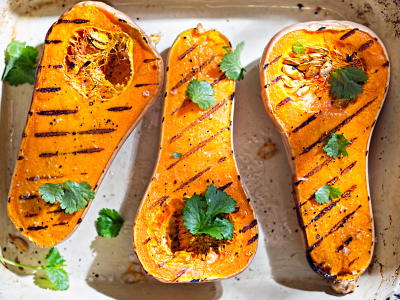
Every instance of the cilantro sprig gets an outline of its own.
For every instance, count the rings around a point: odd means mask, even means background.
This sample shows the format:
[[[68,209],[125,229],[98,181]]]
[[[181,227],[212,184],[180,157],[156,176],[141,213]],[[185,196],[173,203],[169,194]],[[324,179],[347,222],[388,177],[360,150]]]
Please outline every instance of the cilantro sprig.
[[[117,237],[124,223],[124,219],[121,216],[116,210],[112,209],[103,208],[99,213],[99,217],[97,220],[96,229],[99,236],[110,238],[115,237]]]
[[[176,159],[177,159],[183,156],[182,153],[178,152],[174,152],[171,156]]]
[[[328,185],[324,185],[315,192],[315,201],[320,204],[328,203],[332,201],[333,199],[337,198],[341,195],[341,191],[337,188]]]
[[[38,55],[38,51],[34,47],[30,46],[26,46],[26,44],[15,40],[9,43],[5,51],[5,68],[2,77],[2,81],[7,81],[11,85],[17,86],[24,83],[34,84],[37,64],[36,61]]]
[[[323,148],[324,151],[326,151],[327,155],[334,158],[341,157],[339,156],[347,157],[348,155],[346,148],[351,142],[344,136],[344,133],[340,134],[336,134],[332,133],[332,134]]]
[[[40,270],[44,270],[44,277],[40,277],[39,273],[36,273],[35,278],[35,283],[41,287],[55,290],[64,291],[69,288],[69,278],[67,272],[63,269],[66,265],[65,260],[60,254],[57,248],[53,246],[49,251],[46,257],[46,265],[38,266],[30,266],[22,264],[12,261],[0,256],[0,261],[4,261],[2,262],[19,267],[30,269]]]
[[[39,192],[41,195],[43,200],[47,202],[53,203],[57,200],[60,204],[62,209],[67,213],[71,214],[82,209],[86,207],[88,201],[93,200],[95,194],[90,184],[85,181],[78,183],[69,180],[63,183],[55,184],[47,183],[40,186]]]
[[[188,85],[186,92],[186,95],[195,103],[202,109],[207,109],[213,106],[216,100],[213,96],[214,92],[215,92],[211,84],[204,80],[202,81],[196,80],[198,79],[193,79]]]
[[[357,95],[363,91],[360,83],[364,83],[368,80],[368,76],[366,75],[365,71],[360,68],[354,67],[348,67],[336,70],[332,72],[329,78],[328,82],[331,86],[329,91],[334,94],[335,97],[340,99],[342,98],[347,100],[354,99]]]
[[[226,77],[230,79],[234,79],[235,81],[239,81],[243,79],[244,79],[244,72],[247,72],[246,71],[243,67],[240,60],[240,56],[243,49],[245,43],[243,41],[237,45],[233,53],[227,46],[222,47],[227,51],[227,52],[222,59],[220,67],[221,71],[225,72]]]
[[[206,190],[205,194],[195,194],[185,202],[185,207],[182,211],[183,215],[184,226],[194,235],[199,236],[202,234],[208,234],[219,240],[224,239],[232,239],[233,237],[234,226],[230,221],[220,214],[226,214],[234,211],[237,204],[228,194],[218,189],[213,185],[209,185]]]
[[[293,43],[292,47],[292,51],[296,54],[300,54],[304,53],[307,49],[305,46],[300,43],[302,42],[297,41]]]

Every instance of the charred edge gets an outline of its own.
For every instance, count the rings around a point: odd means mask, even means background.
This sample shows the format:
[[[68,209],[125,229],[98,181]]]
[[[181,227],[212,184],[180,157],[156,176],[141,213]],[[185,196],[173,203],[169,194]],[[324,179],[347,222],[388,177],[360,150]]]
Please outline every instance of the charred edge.
[[[269,83],[267,83],[264,87],[266,88],[271,86],[278,82],[282,79],[282,76],[278,76]]]
[[[116,112],[128,110],[132,109],[132,106],[128,107],[129,106],[125,106],[121,107],[115,107],[109,108],[106,110]]]
[[[59,69],[63,67],[62,65],[53,65],[54,70],[55,69]]]
[[[290,97],[286,97],[286,98],[277,104],[276,107],[277,110],[281,108],[283,106],[287,104],[291,101],[291,98]]]
[[[36,213],[34,214],[26,214],[25,217],[28,218],[33,217],[39,215]]]
[[[116,129],[91,129],[93,130],[81,131],[77,132],[81,135],[88,134],[101,134],[110,133],[116,131]]]
[[[211,169],[211,166],[203,170],[191,178],[187,181],[181,184],[181,186],[177,188],[174,192],[175,192],[183,188],[189,184],[197,179],[205,173]]]
[[[292,133],[296,133],[301,129],[308,125],[309,124],[314,120],[320,115],[322,111],[321,110],[317,112],[316,112],[300,125],[292,131]]]
[[[356,189],[357,185],[353,185],[352,187],[343,193],[341,194],[341,198],[346,198],[350,196],[351,196],[352,192]]]
[[[181,60],[186,57],[186,55],[193,51],[194,49],[198,47],[198,44],[195,44],[189,48],[182,54],[178,57],[178,60]]]
[[[225,72],[224,74],[219,77],[220,78],[215,79],[213,83],[210,85],[214,86],[218,83],[226,78]]]
[[[249,240],[248,239],[247,246],[248,246],[255,242],[258,238],[258,234],[257,234],[254,236]]]
[[[351,120],[359,114],[374,102],[377,98],[375,98],[367,103],[356,112],[354,114],[350,116],[330,131],[325,133],[315,142],[303,150],[300,154],[301,155],[308,153],[311,150],[318,144],[323,142],[327,140],[331,135],[331,134],[336,132],[341,129],[344,125],[348,124]]]
[[[133,87],[140,87],[152,85],[159,85],[159,83],[146,83],[144,84],[137,84]]]
[[[184,154],[183,155],[183,156],[178,159],[168,167],[167,166],[167,170],[169,170],[181,161],[195,152],[203,147],[210,142],[220,134],[224,131],[228,129],[228,127],[224,127],[216,132],[216,133],[207,139],[201,142],[195,147],[190,150]]]
[[[316,31],[321,31],[325,29],[327,27],[321,27]]]
[[[78,112],[78,110],[49,110],[45,111],[40,111],[36,113],[39,115],[47,115],[45,116],[56,115],[73,114]]]
[[[283,55],[279,55],[270,62],[265,64],[264,66],[264,70],[271,65],[279,60],[282,56]]]
[[[243,228],[241,231],[243,233],[244,233],[249,230],[256,226],[257,225],[257,221],[256,219],[254,220],[248,225],[244,227]]]
[[[143,245],[145,245],[153,238],[149,237],[141,244]]]
[[[154,202],[152,206],[154,207],[158,205],[158,204],[162,205],[168,198],[170,196],[164,196],[160,198]]]
[[[198,67],[195,69],[194,69],[187,75],[176,84],[171,90],[171,91],[175,90],[188,81],[197,73],[202,71],[202,69],[212,62],[212,61],[214,58],[214,56],[213,56],[210,58]]]
[[[349,238],[340,245],[336,250],[336,252],[337,252],[341,251],[344,247],[350,244],[354,237],[355,236],[352,236]]]
[[[232,101],[234,99],[235,93],[233,92],[229,97],[228,99]]]
[[[223,157],[219,159],[218,162],[219,163],[225,162],[224,161],[228,158],[225,157]]]
[[[33,226],[26,228],[29,230],[34,231],[46,229],[49,227],[46,225],[44,226]]]
[[[58,44],[62,42],[61,40],[45,40],[45,44]]]
[[[154,59],[144,59],[143,62],[146,63],[147,63],[158,60],[157,58],[152,58]]]
[[[187,269],[182,269],[182,270],[178,272],[175,276],[175,280],[179,279],[179,277],[180,277],[187,272]]]
[[[225,185],[218,188],[219,190],[223,191],[229,187],[234,183],[232,182],[230,182],[226,184]]]
[[[24,158],[24,156],[18,156],[17,160],[23,160]]]
[[[359,205],[355,210],[348,214],[340,221],[334,226],[331,229],[325,236],[320,239],[310,247],[309,247],[306,252],[308,256],[315,248],[319,246],[324,239],[345,225],[347,221],[351,218],[362,205]]]
[[[355,161],[347,167],[341,171],[341,175],[343,175],[348,172],[356,165],[357,161]]]
[[[340,40],[344,40],[346,39],[355,33],[358,28],[355,28],[346,33],[342,36],[341,35]]]
[[[304,230],[311,224],[315,222],[325,215],[326,214],[336,206],[336,204],[341,200],[339,199],[331,203],[326,207],[315,217],[311,220],[308,224],[304,225],[303,230]]]
[[[127,23],[127,21],[122,19],[118,19],[118,21],[125,23]]]
[[[186,106],[190,103],[191,103],[191,100],[187,98],[183,101],[183,102],[181,106],[175,109],[171,114],[172,115],[173,115],[179,111],[181,109]]]
[[[390,66],[389,65],[389,61],[387,61],[381,66],[386,67]]]
[[[28,200],[38,198],[38,195],[21,195],[20,194],[19,199],[24,200]]]
[[[374,42],[372,41],[374,40],[368,40],[368,41],[359,47],[358,51],[361,52],[372,46]]]
[[[322,167],[328,165],[331,160],[332,162],[333,158],[331,157],[329,157],[321,164],[316,167],[303,177],[304,178],[308,178],[312,176],[322,169]],[[302,181],[301,179],[294,184],[299,185]]]
[[[64,24],[68,23],[81,24],[91,22],[88,20],[83,19],[79,19],[69,20],[61,19],[56,23],[59,24]]]
[[[45,157],[43,158],[49,157],[58,156],[58,153],[42,153],[38,156],[41,157]]]
[[[69,223],[67,222],[62,222],[60,223],[51,225],[54,226],[59,226],[66,225]]]
[[[98,152],[100,152],[106,149],[102,148],[90,148],[92,149],[88,149],[72,152],[72,154],[88,154]]]
[[[326,278],[336,278],[336,275],[334,275],[330,274],[331,270],[331,268],[327,266],[328,267],[323,267],[324,261],[315,266],[315,264],[309,256],[307,256],[307,259],[313,271],[322,276]]]
[[[335,176],[337,177],[335,177],[326,183],[326,185],[332,186],[333,184],[339,180],[339,177]],[[308,201],[310,201],[315,198],[315,193],[313,193],[308,199],[308,200],[301,204],[301,206],[305,204]]]
[[[53,88],[37,88],[36,91],[39,92],[44,93],[48,93],[57,92],[61,90],[61,88],[60,87],[57,87]]]
[[[182,131],[170,139],[170,143],[174,142],[175,141],[181,137],[185,132],[193,127],[208,117],[208,116],[216,111],[226,103],[226,100],[224,100],[213,107],[204,114],[201,117],[194,121],[187,127]]]
[[[189,282],[191,283],[196,283],[200,281],[200,279],[194,279]]]
[[[61,132],[52,132],[36,133],[33,135],[36,137],[47,137],[64,136],[69,135],[69,132],[65,132],[59,131]]]
[[[62,209],[57,209],[59,210],[49,211],[48,210],[47,214],[57,213],[61,213],[65,211]]]

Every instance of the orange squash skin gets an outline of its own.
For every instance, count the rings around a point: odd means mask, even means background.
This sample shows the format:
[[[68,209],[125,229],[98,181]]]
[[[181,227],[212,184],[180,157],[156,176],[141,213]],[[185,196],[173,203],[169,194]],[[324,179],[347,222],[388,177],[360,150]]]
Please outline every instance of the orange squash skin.
[[[8,214],[14,224],[27,238],[41,247],[51,247],[66,239],[77,227],[86,213],[91,203],[83,210],[70,214],[64,213],[57,202],[54,204],[46,203],[39,194],[39,186],[45,183],[58,183],[70,180],[76,182],[87,181],[96,192],[116,153],[157,96],[161,88],[163,79],[163,61],[148,37],[126,16],[103,3],[84,2],[74,6],[60,17],[47,33],[43,52],[37,72],[32,102],[17,161],[9,194],[8,205]],[[66,75],[70,67],[66,62],[67,49],[73,35],[85,28],[94,28],[117,34],[122,34],[132,41],[133,49],[132,56],[133,76],[131,82],[113,98],[105,100],[84,95],[74,88]]]
[[[231,137],[235,82],[225,77],[218,67],[226,52],[222,47],[231,45],[226,37],[214,29],[201,33],[196,29],[190,29],[180,34],[170,50],[164,101],[164,112],[162,120],[162,136],[157,166],[137,214],[133,233],[134,251],[144,270],[150,275],[163,282],[188,282],[211,281],[231,277],[243,271],[252,260],[256,251],[258,234],[257,224],[250,200],[242,186],[233,155]],[[204,192],[209,184],[224,189],[237,203],[237,209],[227,216],[234,225],[234,238],[226,243],[221,251],[211,251],[205,258],[184,249],[172,250],[170,236],[176,228],[172,220],[184,208],[184,199]],[[187,102],[185,92],[188,84],[194,78],[214,84],[216,102],[212,108],[201,110],[196,103]],[[183,154],[182,158],[176,159],[171,156],[175,151]],[[195,73],[191,79],[185,79],[194,69]],[[181,248],[185,242],[182,236]],[[185,81],[181,86],[179,81]]]
[[[313,270],[325,277],[332,278],[337,282],[346,282],[355,281],[367,268],[371,260],[374,242],[374,229],[368,185],[367,166],[368,148],[371,134],[386,94],[389,80],[389,66],[388,57],[382,43],[369,29],[355,23],[328,21],[326,22],[297,24],[285,29],[274,37],[266,48],[260,66],[260,73],[264,103],[267,111],[281,133],[292,170],[293,191],[300,226],[308,260]],[[327,81],[316,97],[307,94],[300,97],[285,86],[283,81],[278,77],[282,75],[283,58],[289,56],[293,43],[298,40],[308,46],[333,47],[346,55],[355,52],[362,60],[368,79],[362,88],[363,92],[356,97],[354,103],[342,107],[334,105],[334,100],[329,92],[330,88]],[[332,132],[337,134],[342,133],[352,142],[347,148],[349,156],[334,159],[330,158],[322,148]],[[326,184],[339,188],[342,193],[341,197],[327,204],[317,204],[313,193]]]

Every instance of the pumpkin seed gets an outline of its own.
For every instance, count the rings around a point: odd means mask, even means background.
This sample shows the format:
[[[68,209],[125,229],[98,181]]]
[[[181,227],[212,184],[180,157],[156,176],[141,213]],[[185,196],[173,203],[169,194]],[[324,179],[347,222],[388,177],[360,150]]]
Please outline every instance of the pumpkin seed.
[[[332,60],[330,60],[326,62],[325,63],[321,68],[319,73],[321,77],[322,76],[325,77],[331,72],[332,68]]]
[[[304,75],[294,67],[289,65],[283,65],[283,72],[288,76],[293,79],[300,79],[304,78]]]

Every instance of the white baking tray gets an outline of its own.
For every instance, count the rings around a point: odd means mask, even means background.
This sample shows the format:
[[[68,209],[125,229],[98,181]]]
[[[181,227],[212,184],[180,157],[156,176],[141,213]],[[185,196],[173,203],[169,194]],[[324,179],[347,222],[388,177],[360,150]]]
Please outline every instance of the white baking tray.
[[[347,295],[345,299],[398,299],[400,260],[400,184],[400,157],[398,153],[400,146],[399,95],[400,4],[399,0],[341,0],[298,0],[294,1],[280,0],[165,1],[107,1],[131,17],[147,33],[161,33],[161,40],[156,47],[165,59],[169,47],[179,33],[200,23],[207,29],[216,28],[229,38],[234,46],[243,40],[246,44],[241,58],[247,72],[244,80],[237,85],[233,136],[236,158],[243,180],[251,195],[259,220],[260,235],[258,251],[250,267],[237,277],[219,282],[196,284],[162,284],[153,279],[133,284],[123,283],[121,277],[134,259],[131,239],[132,227],[136,212],[154,168],[158,149],[162,103],[159,97],[121,149],[104,180],[89,211],[78,230],[58,248],[67,261],[71,288],[64,293],[40,289],[33,282],[33,277],[10,266],[8,270],[0,265],[0,299],[188,299],[192,300],[227,299],[308,299],[333,299],[339,297],[331,290],[329,282],[313,272],[307,263],[301,240],[291,189],[291,173],[280,136],[269,119],[262,103],[258,66],[264,47],[276,32],[293,23],[317,20],[346,19],[366,25],[376,32],[387,48],[391,62],[391,86],[372,139],[369,160],[369,174],[377,241],[373,261],[370,268],[360,277],[359,286],[353,294]],[[4,256],[13,260],[17,256],[22,263],[35,264],[43,260],[48,250],[38,248],[31,244],[27,253],[20,253],[7,237],[9,233],[18,234],[7,217],[6,206],[7,194],[31,99],[33,86],[26,84],[16,88],[4,83],[1,88],[0,142],[0,245]],[[75,2],[54,0],[14,1],[0,0],[0,71],[4,69],[4,50],[13,37],[34,46],[41,52],[46,32],[53,22]],[[99,210],[104,207],[118,209],[126,222],[118,238],[110,239],[98,237],[94,226]],[[277,145],[278,152],[272,159],[262,160],[256,153],[268,138]]]

